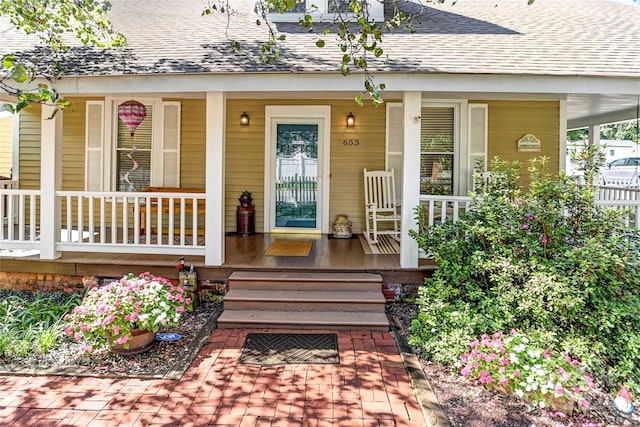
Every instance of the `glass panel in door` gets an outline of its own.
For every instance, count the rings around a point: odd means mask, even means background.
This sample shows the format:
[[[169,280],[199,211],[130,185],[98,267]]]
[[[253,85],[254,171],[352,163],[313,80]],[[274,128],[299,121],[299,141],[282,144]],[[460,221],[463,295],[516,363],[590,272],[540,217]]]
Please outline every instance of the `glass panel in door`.
[[[275,192],[275,227],[280,228],[303,228],[314,229],[318,228],[317,218],[318,144],[318,124],[304,124],[278,123],[276,133]]]

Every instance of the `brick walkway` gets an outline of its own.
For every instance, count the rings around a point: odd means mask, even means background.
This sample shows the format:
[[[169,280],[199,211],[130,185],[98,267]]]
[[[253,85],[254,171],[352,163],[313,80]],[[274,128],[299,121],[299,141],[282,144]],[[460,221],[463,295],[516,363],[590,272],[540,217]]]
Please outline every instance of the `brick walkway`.
[[[159,380],[43,377],[0,377],[0,426],[165,426],[169,425],[252,426],[425,426],[425,420],[403,365],[393,336],[386,332],[354,331],[316,331],[337,333],[340,359],[340,365],[290,365],[267,367],[237,364],[237,360],[247,334],[261,330],[217,330],[212,335],[195,360],[179,381]]]

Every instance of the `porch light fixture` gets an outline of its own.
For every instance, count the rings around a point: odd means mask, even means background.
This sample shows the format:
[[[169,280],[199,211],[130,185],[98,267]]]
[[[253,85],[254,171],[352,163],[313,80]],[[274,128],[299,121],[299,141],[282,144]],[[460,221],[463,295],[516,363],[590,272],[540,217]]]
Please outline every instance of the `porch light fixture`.
[[[355,126],[355,118],[353,114],[353,113],[350,112],[347,116],[346,119],[346,123],[347,127],[351,127]]]
[[[243,112],[240,117],[240,125],[244,126],[248,126],[249,124],[249,117],[247,113],[245,112]]]

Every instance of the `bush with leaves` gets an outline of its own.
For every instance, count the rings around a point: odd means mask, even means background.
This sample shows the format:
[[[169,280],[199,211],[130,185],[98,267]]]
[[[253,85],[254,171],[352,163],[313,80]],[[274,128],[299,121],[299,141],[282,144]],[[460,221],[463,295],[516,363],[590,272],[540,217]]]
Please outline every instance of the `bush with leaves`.
[[[439,267],[419,291],[419,313],[413,324],[412,344],[433,360],[459,367],[459,356],[468,350],[468,344],[481,335],[515,329],[529,337],[537,346],[571,354],[606,387],[626,383],[640,394],[640,233],[625,226],[625,218],[630,212],[602,208],[595,203],[594,188],[591,184],[579,187],[563,174],[553,176],[547,172],[547,160],[533,159],[529,168],[532,180],[527,192],[520,191],[519,166],[495,159],[492,163],[492,181],[478,184],[471,208],[454,223],[450,221],[431,227],[425,227],[422,209],[416,209],[420,228],[410,232],[423,250],[433,255]]]

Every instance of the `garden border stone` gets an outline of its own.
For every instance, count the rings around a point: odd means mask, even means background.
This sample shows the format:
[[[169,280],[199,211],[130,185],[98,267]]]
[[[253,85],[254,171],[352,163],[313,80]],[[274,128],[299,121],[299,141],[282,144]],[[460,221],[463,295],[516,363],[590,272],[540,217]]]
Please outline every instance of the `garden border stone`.
[[[408,374],[417,399],[422,409],[426,421],[429,427],[449,427],[450,424],[427,378],[417,357],[408,343],[405,337],[401,332],[403,328],[400,322],[395,316],[388,314],[391,328],[391,332],[395,339],[406,371]]]

